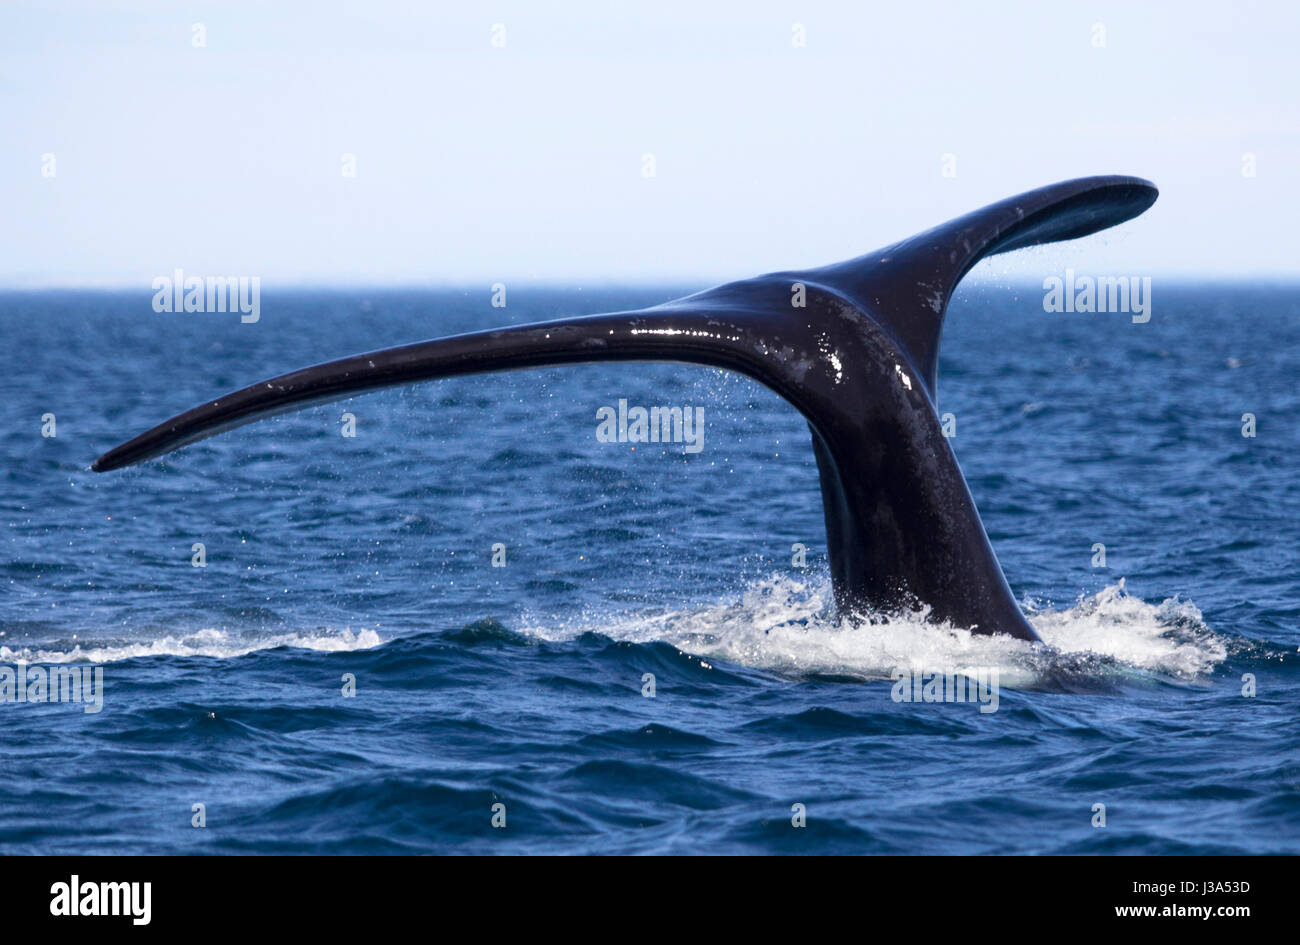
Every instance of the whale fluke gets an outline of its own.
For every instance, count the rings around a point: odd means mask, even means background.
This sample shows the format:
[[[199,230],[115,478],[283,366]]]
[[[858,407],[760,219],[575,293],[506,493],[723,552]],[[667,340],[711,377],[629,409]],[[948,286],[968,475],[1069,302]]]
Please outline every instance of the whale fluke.
[[[846,615],[927,605],[932,617],[982,633],[1004,632],[1029,641],[1038,639],[1011,595],[935,410],[939,339],[949,298],[962,277],[983,257],[1032,245],[1080,237],[1135,217],[1155,201],[1156,187],[1139,178],[1110,176],[1067,181],[1009,198],[865,256],[817,269],[774,273],[718,287],[653,308],[475,332],[357,355],[271,378],[186,411],[102,455],[91,467],[100,472],[131,465],[261,417],[388,386],[476,373],[600,361],[667,361],[699,364],[741,372],[774,390],[808,419],[820,473],[830,565],[837,607]]]

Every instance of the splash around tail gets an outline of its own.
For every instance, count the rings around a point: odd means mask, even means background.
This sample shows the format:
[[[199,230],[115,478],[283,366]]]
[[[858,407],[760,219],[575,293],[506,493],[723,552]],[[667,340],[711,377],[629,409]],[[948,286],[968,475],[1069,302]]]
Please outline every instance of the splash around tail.
[[[1031,607],[1027,618],[1042,638],[1042,643],[976,633],[933,618],[927,608],[889,614],[866,613],[857,622],[837,619],[831,606],[832,584],[825,576],[793,577],[779,574],[750,584],[737,600],[650,616],[595,614],[560,623],[545,619],[528,619],[521,629],[526,635],[550,641],[567,640],[589,632],[636,644],[661,642],[698,657],[733,663],[798,678],[833,677],[867,680],[897,679],[900,673],[974,678],[994,672],[1003,687],[1095,691],[1125,682],[1197,685],[1229,657],[1231,641],[1208,628],[1194,604],[1173,598],[1154,605],[1127,594],[1122,580],[1061,610]]]

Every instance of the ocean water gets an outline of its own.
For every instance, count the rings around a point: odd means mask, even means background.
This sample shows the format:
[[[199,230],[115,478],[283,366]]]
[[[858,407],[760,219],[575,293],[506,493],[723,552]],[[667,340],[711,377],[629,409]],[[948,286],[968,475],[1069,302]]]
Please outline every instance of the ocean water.
[[[87,466],[99,453],[182,409],[258,379],[335,356],[482,327],[652,304],[681,294],[678,287],[619,290],[511,288],[508,309],[491,308],[489,291],[264,292],[256,325],[229,314],[155,314],[147,291],[0,294],[3,502],[0,666],[102,670],[102,705],[0,703],[0,853],[1297,853],[1300,837],[1300,297],[1292,286],[1156,284],[1149,324],[1118,314],[1045,314],[1037,288],[989,284],[961,290],[949,312],[940,366],[939,407],[956,418],[955,448],[1007,576],[1046,642],[1037,646],[928,623],[922,613],[844,629],[831,622],[820,495],[806,425],[794,410],[754,382],[718,371],[679,365],[593,365],[448,380],[376,393],[265,420],[130,470],[97,476]],[[702,407],[704,447],[598,443],[595,411],[618,402]],[[997,670],[998,703],[898,702],[893,672],[972,673]]]

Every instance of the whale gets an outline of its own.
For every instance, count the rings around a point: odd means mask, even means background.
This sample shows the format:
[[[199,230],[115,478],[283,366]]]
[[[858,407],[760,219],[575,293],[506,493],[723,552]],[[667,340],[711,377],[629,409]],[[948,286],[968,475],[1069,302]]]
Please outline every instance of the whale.
[[[884,619],[923,608],[928,619],[979,634],[1006,634],[1025,641],[1038,641],[1003,572],[939,418],[937,377],[940,336],[949,301],[962,278],[985,257],[1040,244],[1079,238],[1131,219],[1155,203],[1158,191],[1142,178],[1112,175],[1068,180],[1010,197],[863,256],[819,268],[776,272],[718,286],[650,308],[562,319],[472,332],[345,357],[263,380],[180,413],[103,454],[91,466],[98,473],[136,464],[256,419],[384,387],[480,373],[595,362],[670,362],[709,366],[743,374],[777,393],[807,420],[818,470],[834,609],[839,620]]]

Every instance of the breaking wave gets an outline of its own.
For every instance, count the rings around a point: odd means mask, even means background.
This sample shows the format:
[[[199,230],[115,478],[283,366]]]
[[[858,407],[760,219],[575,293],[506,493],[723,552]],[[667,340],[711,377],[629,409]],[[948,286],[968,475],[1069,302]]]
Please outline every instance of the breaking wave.
[[[241,656],[257,651],[286,647],[328,652],[350,651],[373,648],[383,642],[376,631],[364,628],[355,632],[349,629],[267,634],[262,632],[204,629],[180,635],[168,635],[149,640],[115,641],[53,641],[42,646],[9,648],[0,644],[0,662],[54,663],[77,662],[106,663],[135,658],[156,656],[205,657],[225,658]]]

